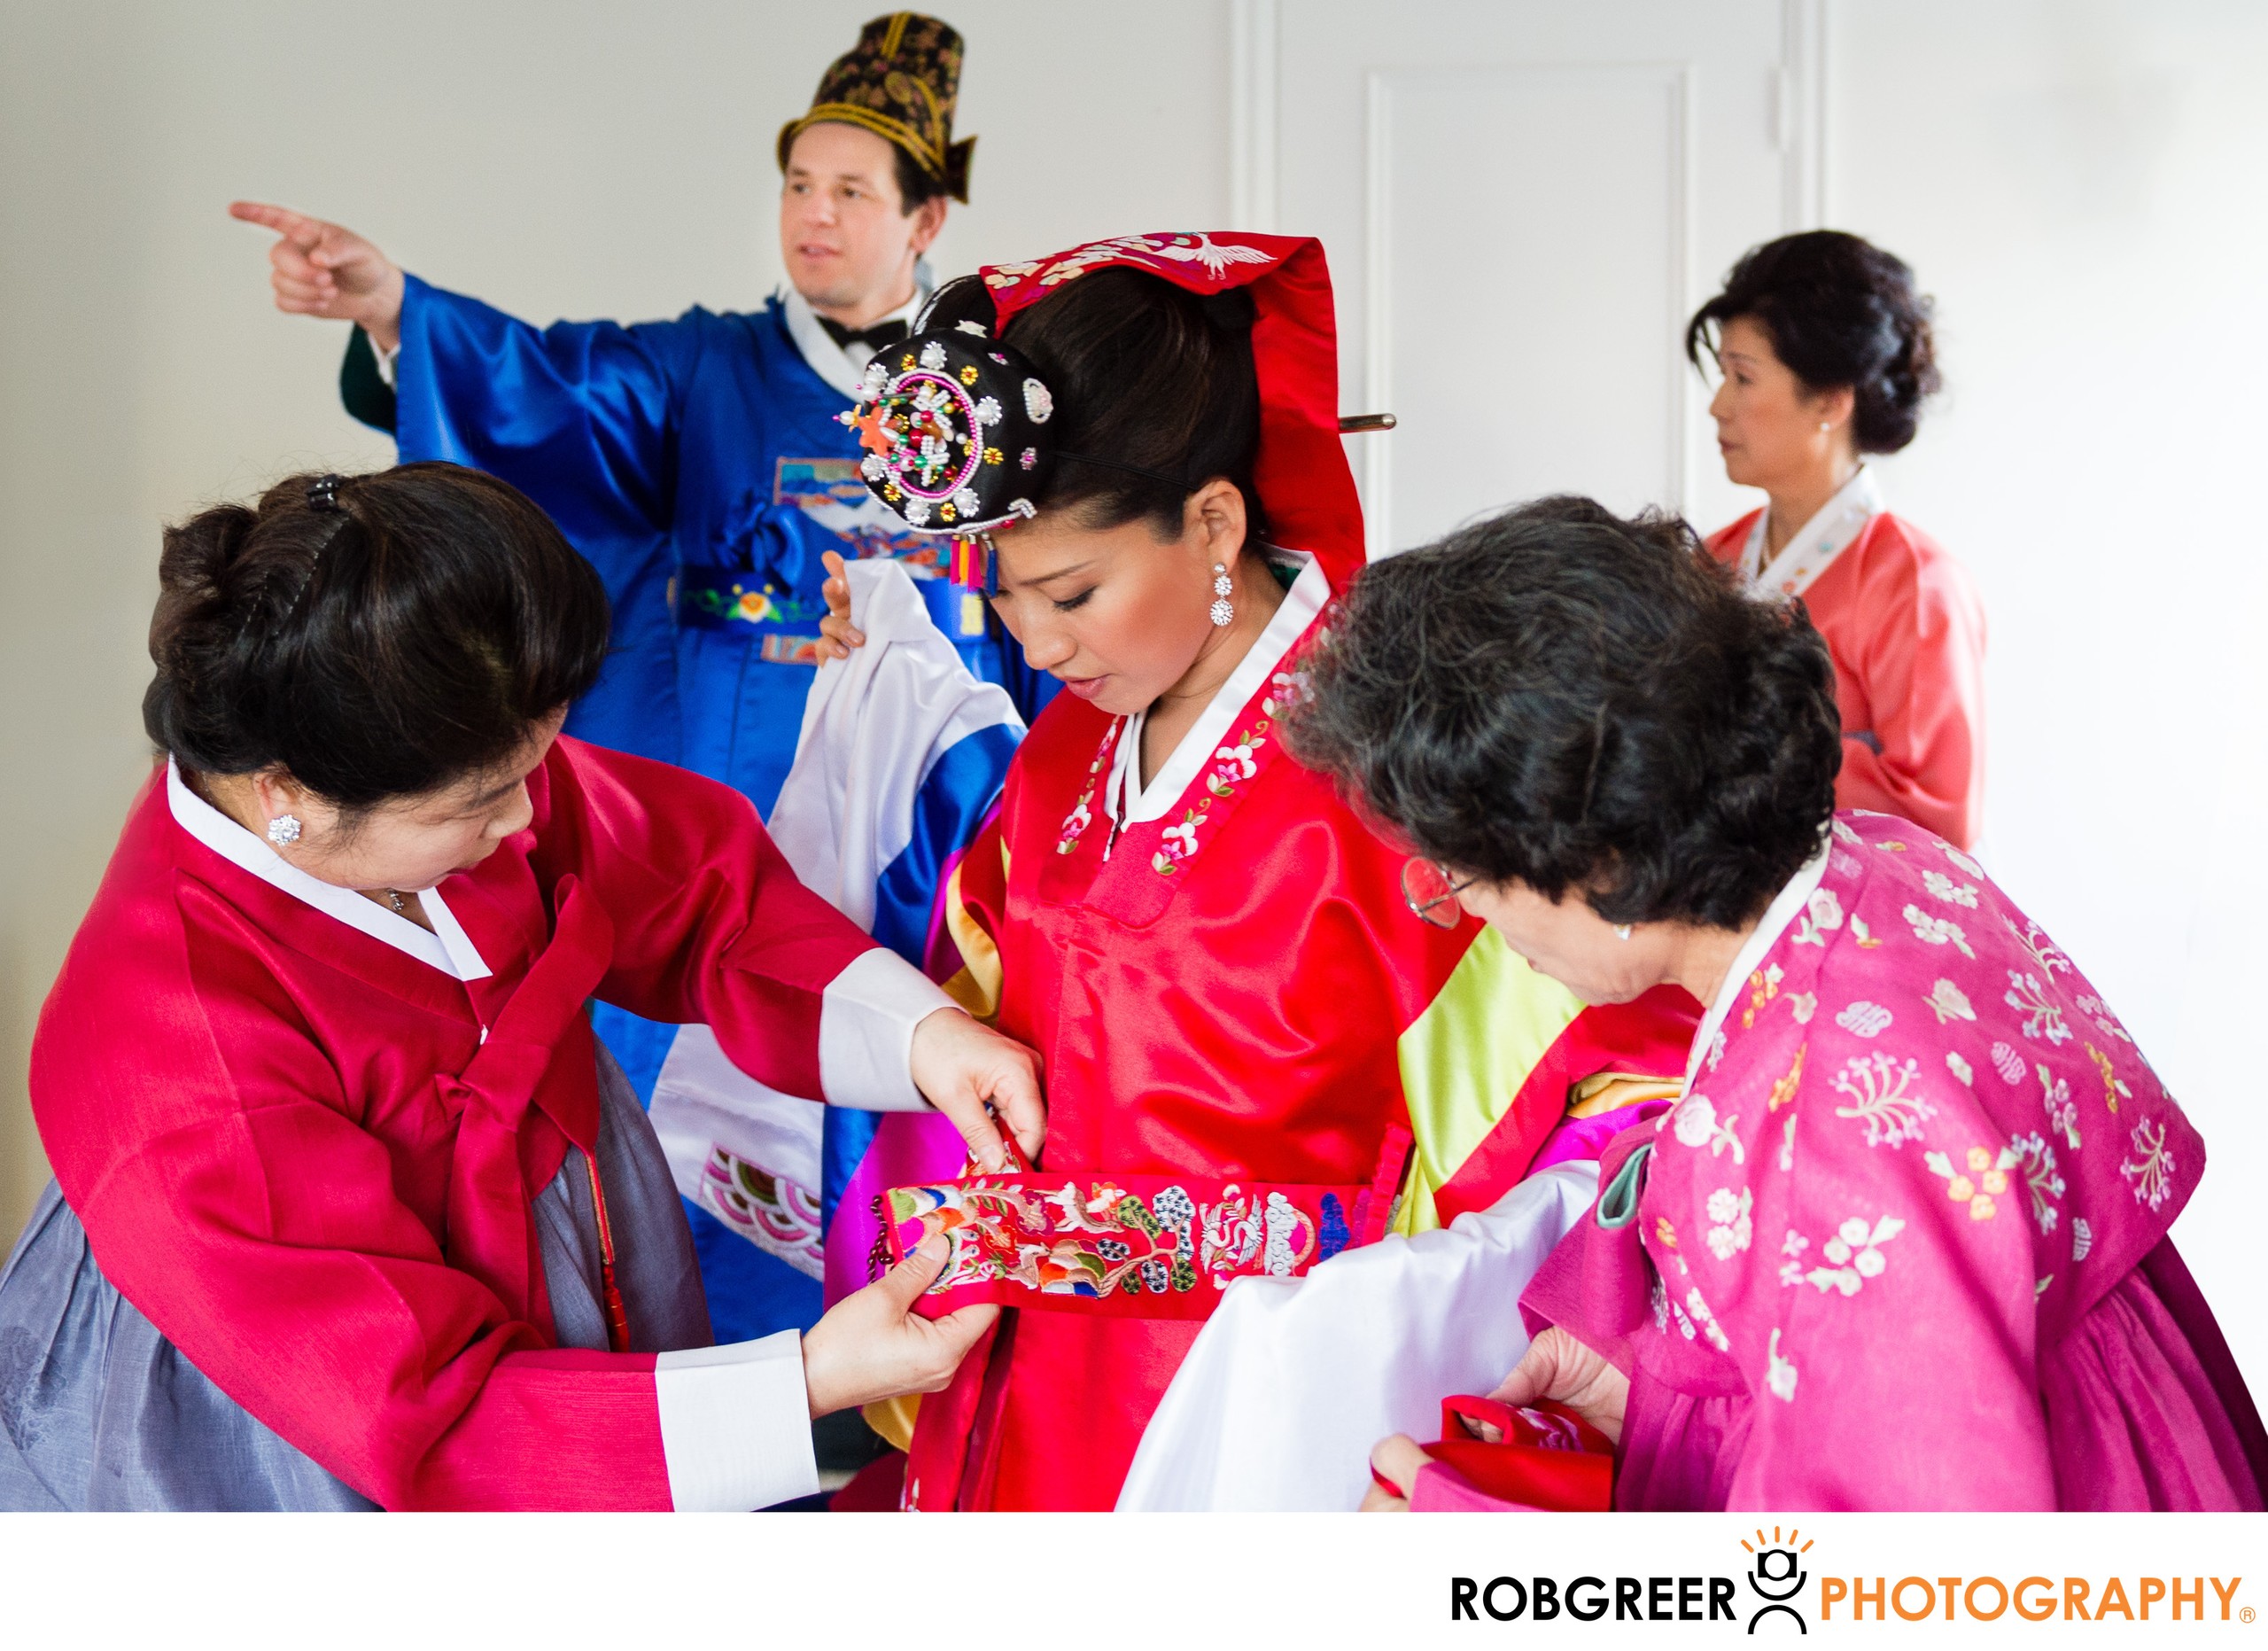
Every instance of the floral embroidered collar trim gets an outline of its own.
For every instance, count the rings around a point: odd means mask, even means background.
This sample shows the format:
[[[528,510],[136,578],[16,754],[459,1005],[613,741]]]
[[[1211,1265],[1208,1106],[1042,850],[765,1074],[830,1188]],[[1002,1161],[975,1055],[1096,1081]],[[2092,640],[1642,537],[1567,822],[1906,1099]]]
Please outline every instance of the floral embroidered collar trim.
[[[1261,700],[1257,715],[1226,744],[1216,750],[1212,767],[1205,777],[1203,794],[1184,810],[1182,820],[1163,829],[1160,848],[1152,856],[1152,868],[1162,876],[1170,876],[1200,848],[1199,832],[1210,820],[1215,802],[1231,800],[1245,783],[1255,776],[1278,713],[1279,699],[1297,685],[1293,674],[1276,673],[1270,693]]]
[[[1770,512],[1768,505],[1759,512],[1744,544],[1740,563],[1742,573],[1752,592],[1791,597],[1801,596],[1863,532],[1868,525],[1884,507],[1872,469],[1863,464],[1817,514],[1797,531],[1766,566],[1764,554]]]
[[[1697,1028],[1690,1048],[1685,1086],[1689,1092],[1701,1065],[1758,966],[1802,911],[1824,878],[1831,846],[1825,845],[1798,870],[1772,902],[1728,969],[1723,983]]]

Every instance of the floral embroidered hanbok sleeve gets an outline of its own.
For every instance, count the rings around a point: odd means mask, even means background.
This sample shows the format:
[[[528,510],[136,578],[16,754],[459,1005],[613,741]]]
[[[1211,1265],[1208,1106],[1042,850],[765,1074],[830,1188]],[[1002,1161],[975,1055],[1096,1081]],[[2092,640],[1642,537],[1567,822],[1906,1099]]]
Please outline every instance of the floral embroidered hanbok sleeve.
[[[2059,1339],[2162,1237],[2202,1165],[2197,1137],[2070,961],[1957,849],[1899,821],[1861,814],[1837,818],[1824,880],[1746,984],[1717,1068],[1708,1063],[1677,1114],[1658,1216],[1689,1228],[1662,1273],[1692,1278],[1685,1314],[1712,1344],[1740,1363],[1754,1407],[1728,1497],[1738,1507],[2054,1508],[2060,1496],[2041,1374]]]
[[[1852,813],[1835,818],[1829,850],[1783,890],[1712,1007],[1687,1094],[1654,1131],[1627,1131],[1605,1153],[1597,1218],[1557,1252],[1522,1302],[1534,1321],[1559,1324],[1632,1375],[1615,1493],[1620,1508],[1803,1510],[2256,1506],[2242,1459],[2253,1407],[2166,1235],[2204,1169],[2204,1144],[2076,964],[1960,850],[1900,819]]]
[[[1793,1133],[1775,1117],[1757,1138],[1745,1168],[1759,1179],[1753,1194],[1731,1176],[1705,1196],[1698,1247],[1727,1250],[1742,1234],[1766,1254],[1751,1258],[1718,1310],[1744,1328],[1735,1351],[1759,1398],[1728,1499],[1735,1507],[1864,1508],[2054,1508],[2057,1499],[2035,1382],[2033,1250],[2023,1151],[1992,1125],[1928,1036],[1930,1009],[1858,1002],[1818,1006],[1792,1099]],[[1699,1302],[1688,1305],[1712,1342],[1724,1336]]]

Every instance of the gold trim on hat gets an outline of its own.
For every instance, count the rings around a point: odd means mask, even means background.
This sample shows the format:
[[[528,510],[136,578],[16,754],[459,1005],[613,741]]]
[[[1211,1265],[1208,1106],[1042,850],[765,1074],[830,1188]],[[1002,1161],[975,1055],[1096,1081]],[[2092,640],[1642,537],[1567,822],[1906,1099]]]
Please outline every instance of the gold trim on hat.
[[[796,137],[812,124],[831,121],[857,125],[872,131],[905,150],[934,176],[944,176],[944,158],[936,144],[905,121],[859,105],[840,103],[817,105],[784,128],[781,139],[781,160],[785,165],[786,152]]]

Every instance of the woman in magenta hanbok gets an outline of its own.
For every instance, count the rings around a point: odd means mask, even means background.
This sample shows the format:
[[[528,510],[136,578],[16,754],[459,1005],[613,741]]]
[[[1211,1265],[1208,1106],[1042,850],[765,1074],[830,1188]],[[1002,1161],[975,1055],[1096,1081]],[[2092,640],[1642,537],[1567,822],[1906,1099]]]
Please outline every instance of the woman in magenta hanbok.
[[[1434,863],[1443,887],[1586,1001],[1617,1001],[1673,980],[1706,1004],[1680,1102],[1607,1147],[1597,1205],[1521,1297],[1538,1340],[1495,1397],[1513,1406],[1562,1402],[1617,1439],[1615,1505],[1626,1509],[2261,1508],[2268,1439],[2211,1314],[2166,1234],[2204,1170],[2201,1139],[2077,966],[1958,849],[1903,820],[1832,809],[1840,740],[1829,654],[1797,605],[1746,597],[1677,520],[1622,520],[1585,500],[1531,504],[1364,572],[1312,674],[1292,749],[1340,779]],[[1381,1444],[1373,1465],[1418,1507],[1493,1505],[1410,1439]]]

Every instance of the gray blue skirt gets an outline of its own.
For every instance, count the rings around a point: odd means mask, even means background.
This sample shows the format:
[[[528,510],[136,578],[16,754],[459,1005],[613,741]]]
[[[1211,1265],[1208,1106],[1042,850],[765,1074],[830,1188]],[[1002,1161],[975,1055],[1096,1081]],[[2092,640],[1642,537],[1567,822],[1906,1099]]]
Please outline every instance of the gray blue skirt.
[[[375,1505],[253,1417],[192,1365],[102,1273],[77,1217],[50,1181],[0,1275],[0,1510],[370,1510]],[[617,1277],[627,1310],[633,1350],[656,1352],[711,1344],[710,1323],[683,1208],[652,1128],[617,1063],[602,1046],[598,1063],[602,1110],[596,1153],[617,1242]],[[607,1345],[597,1228],[587,1175],[575,1149],[533,1206],[559,1345],[602,1351]]]

